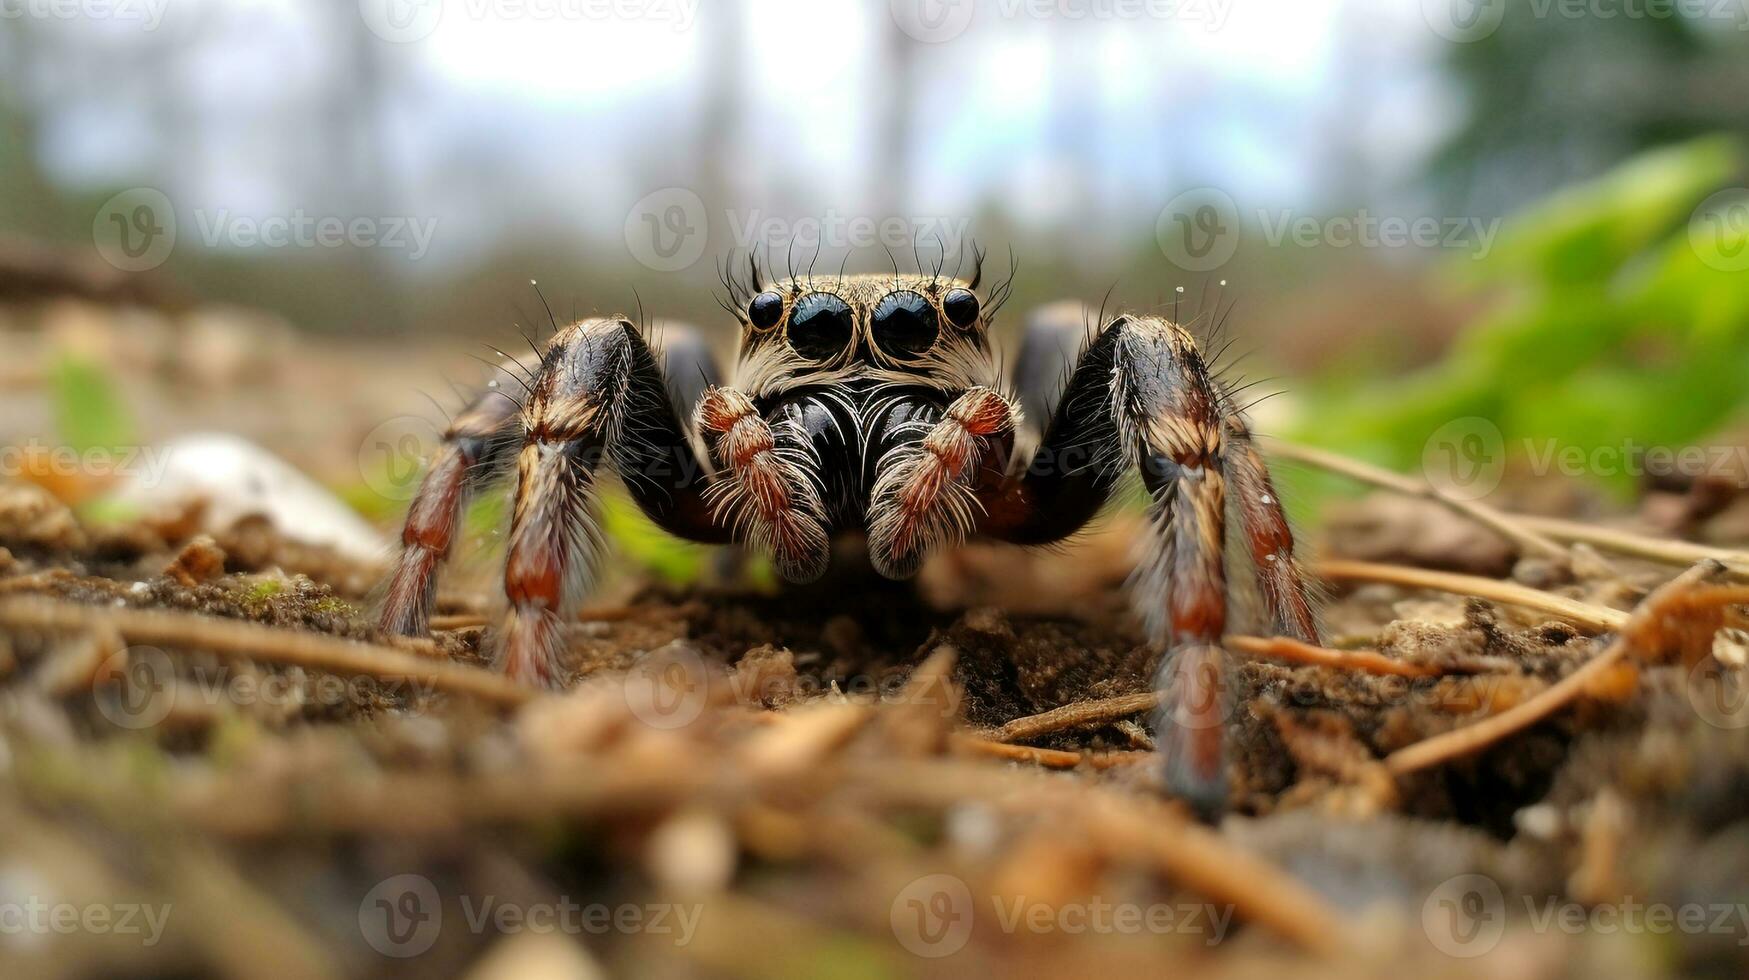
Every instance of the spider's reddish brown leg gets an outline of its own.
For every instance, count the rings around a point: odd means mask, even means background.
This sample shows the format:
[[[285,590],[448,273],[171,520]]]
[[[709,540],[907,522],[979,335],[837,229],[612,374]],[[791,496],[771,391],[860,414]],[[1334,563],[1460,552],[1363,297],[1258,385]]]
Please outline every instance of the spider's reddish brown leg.
[[[385,632],[403,635],[422,635],[426,630],[434,603],[438,569],[451,551],[459,519],[469,496],[504,472],[514,455],[519,407],[503,386],[517,383],[501,370],[498,382],[453,420],[427,470],[402,529],[402,547],[384,589],[378,622]]]
[[[1231,502],[1254,567],[1262,596],[1271,616],[1275,633],[1312,643],[1320,642],[1319,629],[1308,581],[1299,564],[1293,536],[1265,461],[1254,445],[1247,420],[1227,399],[1224,465],[1228,480]]]
[[[653,352],[630,321],[606,318],[587,320],[561,330],[550,343],[520,417],[524,441],[516,460],[518,480],[503,581],[510,606],[498,642],[498,662],[506,674],[540,686],[559,686],[564,625],[588,587],[603,546],[592,510],[596,466],[604,454],[644,512],[662,529],[699,541],[725,541],[728,534],[713,521],[705,497],[708,476],[686,438]]]
[[[1130,590],[1150,639],[1163,650],[1159,681],[1165,698],[1156,726],[1170,790],[1207,815],[1225,808],[1228,791],[1224,731],[1233,705],[1220,642],[1228,622],[1228,586],[1224,552],[1229,495],[1260,572],[1261,587],[1282,630],[1315,640],[1316,628],[1304,585],[1292,563],[1292,540],[1264,466],[1227,396],[1211,378],[1190,334],[1168,320],[1122,315],[1104,327],[1076,363],[1039,448],[1027,468],[990,501],[986,533],[1029,544],[1058,540],[1083,526],[1106,500],[1124,470],[1135,464],[1151,497],[1149,533]]]

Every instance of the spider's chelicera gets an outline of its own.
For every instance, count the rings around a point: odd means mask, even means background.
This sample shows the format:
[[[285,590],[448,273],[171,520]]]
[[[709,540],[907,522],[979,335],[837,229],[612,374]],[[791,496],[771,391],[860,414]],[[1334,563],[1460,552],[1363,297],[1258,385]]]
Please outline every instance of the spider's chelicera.
[[[450,551],[465,498],[513,468],[517,483],[503,580],[510,608],[495,638],[498,664],[512,677],[547,687],[563,683],[563,626],[591,585],[604,544],[590,513],[597,469],[604,461],[619,474],[633,500],[666,532],[705,543],[740,542],[768,552],[782,578],[800,583],[823,574],[837,532],[865,532],[872,564],[888,577],[910,577],[928,555],[976,535],[1030,546],[1058,541],[1086,526],[1133,468],[1151,495],[1147,536],[1129,589],[1150,639],[1163,652],[1157,732],[1170,789],[1207,813],[1225,806],[1227,784],[1224,729],[1230,704],[1220,643],[1228,622],[1227,548],[1232,530],[1252,568],[1269,628],[1316,643],[1318,627],[1275,489],[1231,390],[1211,376],[1189,331],[1166,318],[1120,312],[1087,331],[1080,315],[1040,315],[1029,321],[1012,373],[1013,395],[1004,390],[988,331],[1006,286],[979,295],[981,277],[886,274],[788,277],[767,283],[754,268],[746,281],[729,281],[728,307],[743,327],[733,383],[725,384],[707,348],[690,332],[669,328],[658,351],[629,318],[593,317],[556,331],[527,381],[503,379],[453,421],[412,506],[381,613],[384,630],[413,636],[428,629],[438,567]]]

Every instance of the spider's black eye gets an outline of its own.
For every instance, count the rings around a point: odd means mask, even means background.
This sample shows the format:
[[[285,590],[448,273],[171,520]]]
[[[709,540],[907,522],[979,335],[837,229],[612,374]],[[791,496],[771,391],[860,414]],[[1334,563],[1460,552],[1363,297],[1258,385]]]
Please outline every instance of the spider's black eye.
[[[832,293],[810,293],[796,302],[792,310],[787,334],[791,347],[804,357],[816,361],[829,359],[845,350],[853,339],[854,328],[851,310],[842,299]]]
[[[751,301],[748,308],[748,317],[755,328],[768,329],[776,325],[781,318],[783,311],[783,300],[777,292],[766,291],[756,295]]]
[[[979,316],[979,303],[977,298],[970,290],[962,288],[954,288],[949,290],[943,299],[943,310],[950,322],[962,329],[970,328]]]
[[[913,291],[903,290],[887,294],[875,308],[872,315],[873,339],[883,352],[892,357],[902,359],[913,358],[927,351],[935,342],[939,333],[938,320],[935,310],[923,296]]]

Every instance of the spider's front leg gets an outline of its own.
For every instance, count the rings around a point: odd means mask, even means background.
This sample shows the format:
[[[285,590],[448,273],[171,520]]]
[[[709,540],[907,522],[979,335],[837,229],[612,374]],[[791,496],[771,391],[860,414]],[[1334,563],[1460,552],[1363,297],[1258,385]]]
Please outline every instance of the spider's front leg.
[[[1077,361],[1030,467],[991,502],[988,533],[1023,543],[1044,543],[1068,536],[1092,518],[1128,467],[1135,464],[1151,497],[1146,545],[1131,583],[1132,598],[1151,640],[1163,650],[1159,679],[1163,701],[1156,726],[1170,790],[1207,815],[1225,808],[1228,790],[1224,731],[1232,705],[1220,641],[1228,623],[1229,596],[1225,546],[1229,523],[1236,523],[1244,537],[1276,632],[1315,642],[1317,629],[1306,584],[1295,564],[1292,537],[1265,465],[1252,444],[1243,416],[1210,374],[1188,331],[1156,317],[1119,316],[1104,327]],[[1023,350],[1022,362],[1044,355]]]
[[[558,333],[549,344],[521,415],[524,442],[516,460],[518,480],[504,574],[505,590],[510,604],[499,640],[498,664],[508,675],[543,686],[558,686],[563,629],[591,582],[604,547],[593,511],[596,466],[604,455],[645,514],[665,531],[694,540],[718,544],[729,537],[713,518],[707,500],[708,472],[692,449],[655,356],[633,324],[620,318],[585,320]]]

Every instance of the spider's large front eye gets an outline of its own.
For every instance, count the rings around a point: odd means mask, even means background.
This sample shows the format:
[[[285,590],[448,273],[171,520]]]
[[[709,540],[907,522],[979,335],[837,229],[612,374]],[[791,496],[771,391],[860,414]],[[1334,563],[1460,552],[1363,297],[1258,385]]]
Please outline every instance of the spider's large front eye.
[[[976,321],[979,314],[979,303],[977,297],[970,290],[963,288],[954,288],[949,290],[943,299],[943,310],[950,322],[960,329],[969,329]]]
[[[783,303],[781,296],[777,292],[767,291],[755,296],[751,301],[748,308],[749,319],[754,327],[762,330],[774,327],[782,317]]]
[[[844,351],[852,342],[854,330],[853,317],[849,306],[839,297],[830,293],[811,293],[796,302],[792,310],[787,334],[791,347],[798,353],[811,360],[826,360]]]
[[[872,315],[873,340],[882,351],[892,357],[902,359],[913,358],[927,351],[936,341],[939,331],[937,314],[925,297],[914,291],[903,290],[890,293],[879,302]]]

